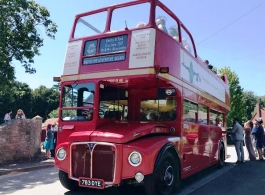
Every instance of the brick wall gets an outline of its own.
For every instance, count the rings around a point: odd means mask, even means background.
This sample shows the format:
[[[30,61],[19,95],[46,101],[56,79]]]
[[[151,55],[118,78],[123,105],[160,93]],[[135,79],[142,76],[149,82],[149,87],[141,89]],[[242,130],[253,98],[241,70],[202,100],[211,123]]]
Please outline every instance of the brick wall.
[[[27,160],[35,158],[41,153],[40,146],[41,138],[41,134],[42,118],[37,118],[33,119],[21,119],[13,120],[8,124],[2,124],[0,127],[0,164],[2,164],[10,162],[14,162],[22,160]]]

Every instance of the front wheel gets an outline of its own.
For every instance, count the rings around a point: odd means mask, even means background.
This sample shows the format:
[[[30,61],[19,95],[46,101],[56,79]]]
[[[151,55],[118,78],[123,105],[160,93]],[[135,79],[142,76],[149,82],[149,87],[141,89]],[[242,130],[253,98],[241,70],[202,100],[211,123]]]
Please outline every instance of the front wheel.
[[[74,180],[69,179],[68,174],[65,172],[61,170],[60,169],[58,173],[59,179],[60,181],[63,186],[67,189],[71,191],[75,191],[78,190],[79,186],[78,187],[78,182]]]
[[[162,158],[158,168],[154,173],[146,176],[144,180],[145,186],[145,190],[147,195],[171,195],[175,193],[180,191],[180,175],[178,165],[178,163],[171,154],[167,152]]]

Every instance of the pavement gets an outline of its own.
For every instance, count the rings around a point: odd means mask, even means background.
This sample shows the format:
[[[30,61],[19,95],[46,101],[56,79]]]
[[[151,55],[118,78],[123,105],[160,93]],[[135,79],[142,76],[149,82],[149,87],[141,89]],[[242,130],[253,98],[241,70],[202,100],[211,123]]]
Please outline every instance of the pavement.
[[[43,169],[47,168],[54,167],[54,159],[45,159],[47,160],[29,162],[21,163],[17,163],[4,165],[0,165],[0,176],[6,175],[19,173],[23,172],[27,172],[36,170]]]
[[[0,176],[4,175],[20,173],[21,172],[27,172],[42,169],[53,167],[54,167],[54,159],[42,159],[44,160],[31,162],[17,163],[4,165],[0,165]],[[228,146],[227,149],[228,158],[227,158],[226,162],[231,163],[236,162],[237,160],[237,158],[234,146]],[[246,159],[248,155],[246,151],[245,152],[245,157]]]

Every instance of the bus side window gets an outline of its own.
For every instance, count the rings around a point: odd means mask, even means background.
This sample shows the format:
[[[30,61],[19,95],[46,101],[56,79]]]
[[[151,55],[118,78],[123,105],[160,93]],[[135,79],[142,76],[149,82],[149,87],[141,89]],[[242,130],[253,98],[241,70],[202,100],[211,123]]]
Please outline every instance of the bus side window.
[[[210,125],[219,126],[223,126],[223,114],[220,112],[214,110],[210,110]]]
[[[198,122],[201,124],[207,124],[208,118],[207,114],[208,110],[208,108],[201,105],[199,105],[198,109],[199,107],[198,114]]]
[[[197,107],[198,105],[194,103],[187,100],[184,100],[183,109],[183,121],[196,123],[197,118],[198,118]]]

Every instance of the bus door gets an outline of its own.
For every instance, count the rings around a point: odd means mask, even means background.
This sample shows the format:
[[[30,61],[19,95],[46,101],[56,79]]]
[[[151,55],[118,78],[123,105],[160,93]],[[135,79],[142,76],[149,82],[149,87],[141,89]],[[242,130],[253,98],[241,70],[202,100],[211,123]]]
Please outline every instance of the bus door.
[[[183,157],[182,155],[183,164],[182,169],[183,173],[189,172],[190,171],[198,167],[199,165],[199,161],[198,152],[199,154],[198,139],[199,126],[196,122],[198,117],[197,110],[197,104],[194,103],[187,100],[184,100],[183,107],[183,117],[182,138],[182,151]]]
[[[213,161],[218,160],[218,153],[219,141],[221,140],[222,136],[222,128],[223,114],[219,112],[214,110],[210,110],[210,138],[212,145],[210,153],[210,161]]]
[[[210,161],[210,153],[211,145],[210,132],[208,124],[208,116],[207,111],[208,113],[208,108],[204,106],[200,105],[198,107],[198,119],[199,127],[198,134],[198,138],[199,152],[198,150],[199,157],[199,161],[201,166],[203,167],[208,166],[208,165]]]

